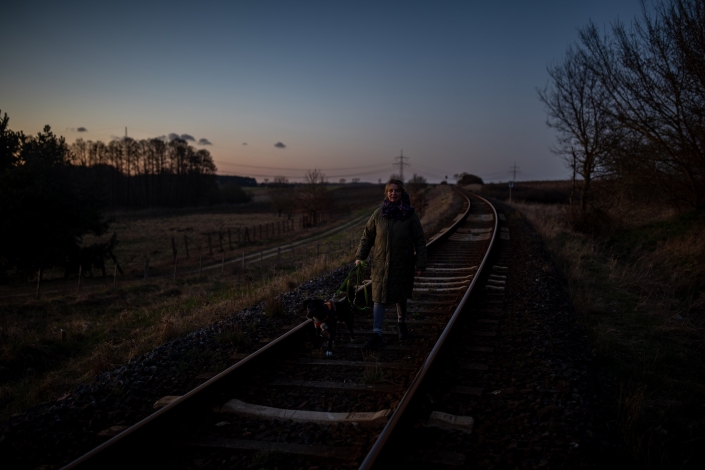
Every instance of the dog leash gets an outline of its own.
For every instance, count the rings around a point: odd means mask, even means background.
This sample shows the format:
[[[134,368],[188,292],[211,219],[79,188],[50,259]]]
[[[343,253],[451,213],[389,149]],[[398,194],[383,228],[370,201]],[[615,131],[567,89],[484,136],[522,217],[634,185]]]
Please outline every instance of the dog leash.
[[[370,304],[367,289],[367,285],[364,283],[363,268],[367,267],[367,263],[365,261],[361,261],[351,270],[346,278],[335,293],[336,298],[345,289],[347,299],[351,306],[360,311],[364,311],[370,308]],[[351,300],[348,295],[350,284],[355,276],[355,286],[363,285],[363,289],[365,301],[365,307],[359,307],[355,302],[357,298],[357,289],[355,292],[355,297]]]

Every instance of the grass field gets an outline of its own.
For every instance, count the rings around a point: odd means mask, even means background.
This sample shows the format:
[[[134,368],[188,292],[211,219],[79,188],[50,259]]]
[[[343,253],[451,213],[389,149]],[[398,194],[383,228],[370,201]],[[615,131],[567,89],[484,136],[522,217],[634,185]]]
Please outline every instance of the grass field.
[[[671,208],[654,204],[614,203],[609,217],[615,221],[613,228],[600,236],[582,234],[571,230],[566,205],[514,204],[534,225],[568,280],[569,292],[581,322],[590,333],[594,349],[618,387],[614,402],[622,435],[633,455],[647,468],[683,468],[703,463],[705,438],[705,265],[705,215],[697,212],[677,213]]]
[[[120,280],[115,288],[108,282],[88,283],[79,294],[73,285],[68,291],[51,292],[51,283],[40,300],[31,296],[2,298],[0,314],[0,419],[38,403],[54,399],[77,385],[165,342],[264,301],[332,269],[351,262],[365,222],[365,216],[356,226],[311,242],[306,253],[301,244],[292,259],[287,252],[277,264],[277,257],[266,258],[261,268],[257,261],[248,264],[243,271],[239,263],[226,264],[223,269],[210,269],[199,276],[197,272],[184,272],[175,280],[165,271],[163,276],[151,276],[148,281],[139,280],[144,254],[158,258],[154,251],[165,252],[170,265],[170,234],[201,230],[224,223],[250,223],[254,220],[273,220],[273,214],[219,214],[197,213],[152,217],[120,217],[116,223],[124,243],[118,252],[121,259],[133,258],[137,273]],[[450,196],[447,187],[442,190],[437,187],[428,189],[429,208],[421,223],[429,230],[437,230],[454,217],[460,204],[457,196]],[[365,212],[357,208],[350,215],[295,235],[310,238]],[[249,248],[257,250],[292,240],[291,235]],[[374,198],[378,207],[382,199],[380,188],[374,188],[367,200],[360,196],[361,205]],[[66,340],[61,340],[61,330],[66,331]]]

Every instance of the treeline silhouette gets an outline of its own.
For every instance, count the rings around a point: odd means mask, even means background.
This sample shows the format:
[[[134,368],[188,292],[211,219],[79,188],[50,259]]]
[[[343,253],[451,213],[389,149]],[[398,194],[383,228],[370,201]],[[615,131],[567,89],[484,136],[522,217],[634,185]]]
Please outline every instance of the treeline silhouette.
[[[165,141],[160,139],[136,140],[127,138],[107,143],[78,140],[70,146],[47,126],[34,137],[10,129],[8,115],[0,116],[0,219],[3,225],[3,242],[0,246],[0,283],[40,276],[43,269],[59,267],[69,274],[89,271],[92,266],[104,271],[104,261],[109,258],[118,266],[113,250],[118,241],[115,235],[107,241],[87,246],[81,241],[86,234],[101,236],[109,230],[107,209],[156,207],[174,207],[246,201],[251,197],[231,181],[219,186],[216,180],[216,167],[209,152],[205,149],[197,150],[182,140]]]
[[[87,168],[72,164],[70,151],[63,137],[56,136],[47,125],[37,136],[29,136],[8,129],[9,118],[6,114],[0,117],[0,217],[3,227],[3,241],[0,245],[0,283],[15,279],[25,279],[41,273],[44,268],[60,266],[68,270],[70,266],[78,266],[90,255],[98,266],[111,254],[116,242],[115,237],[104,243],[82,248],[81,241],[83,236],[89,234],[100,236],[108,230],[108,222],[104,216],[106,199],[104,189],[98,179],[89,177]]]
[[[216,180],[216,166],[209,151],[205,149],[195,149],[183,140],[177,139],[166,141],[158,138],[137,140],[126,137],[106,144],[101,141],[85,141],[79,138],[69,147],[71,163],[82,170],[86,178],[98,180],[104,189],[108,207],[113,210],[118,208],[175,207],[194,205],[208,205],[223,202],[245,202],[248,195],[231,187],[222,194]]]

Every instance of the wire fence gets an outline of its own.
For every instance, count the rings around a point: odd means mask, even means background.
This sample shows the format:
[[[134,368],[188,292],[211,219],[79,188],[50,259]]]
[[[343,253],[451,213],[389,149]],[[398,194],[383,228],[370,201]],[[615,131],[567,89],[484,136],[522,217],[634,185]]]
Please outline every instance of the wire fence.
[[[154,264],[149,257],[145,257],[143,269],[140,275],[122,275],[118,262],[113,265],[110,274],[100,277],[85,278],[81,265],[78,269],[78,278],[73,287],[66,281],[55,281],[46,288],[41,269],[37,272],[36,298],[46,294],[79,293],[83,291],[101,288],[116,288],[157,279],[170,279],[175,282],[190,278],[203,278],[235,276],[263,277],[270,276],[275,272],[292,271],[333,258],[348,257],[352,262],[361,232],[367,216],[362,216],[328,232],[296,241],[286,242],[267,247],[247,247],[240,244],[236,245],[226,236],[219,236],[217,246],[210,245],[208,252],[195,253],[189,250],[189,238],[184,237],[181,254],[175,237],[170,238],[174,263],[170,266],[163,263]],[[15,297],[33,295],[26,290],[2,297]],[[262,233],[266,234],[267,230],[262,227]],[[271,231],[276,227],[270,224]],[[225,229],[220,233],[228,233]]]

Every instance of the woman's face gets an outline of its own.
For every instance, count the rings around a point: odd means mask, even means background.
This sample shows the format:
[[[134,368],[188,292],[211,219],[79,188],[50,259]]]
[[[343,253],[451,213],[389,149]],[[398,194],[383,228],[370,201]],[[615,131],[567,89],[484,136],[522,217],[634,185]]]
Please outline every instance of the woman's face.
[[[400,201],[402,193],[402,192],[398,185],[394,184],[390,184],[388,187],[387,192],[387,197],[390,202],[396,202]]]

